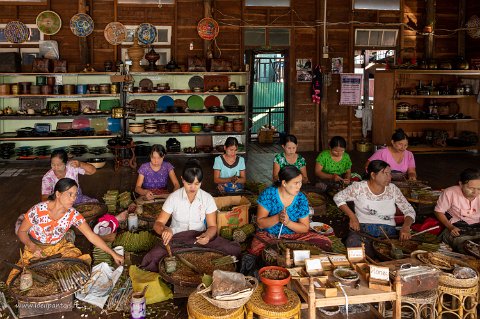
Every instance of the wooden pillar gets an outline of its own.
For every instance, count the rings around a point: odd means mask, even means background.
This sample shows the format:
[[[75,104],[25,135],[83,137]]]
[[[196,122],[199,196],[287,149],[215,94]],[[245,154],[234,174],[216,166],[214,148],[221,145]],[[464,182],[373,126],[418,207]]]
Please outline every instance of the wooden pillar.
[[[431,59],[435,56],[433,56],[434,48],[434,37],[433,33],[435,29],[435,14],[436,0],[426,0],[426,15],[425,19],[426,25],[427,27],[430,23],[432,28],[432,30],[425,37],[425,58],[427,59]]]
[[[466,6],[466,1],[464,0],[459,0],[458,5],[459,3],[458,14],[458,28],[462,28],[465,26]],[[458,32],[458,39],[457,37],[458,45],[458,49],[457,53],[459,57],[460,56],[465,57],[465,31],[463,30]]]
[[[212,0],[204,0],[204,17],[209,18],[213,17],[212,16]],[[211,45],[212,41],[210,40],[204,40],[204,56],[208,58],[206,59],[213,57],[213,53],[211,49]]]
[[[327,70],[330,70],[331,66],[329,63],[329,59],[328,55],[324,58],[322,54],[322,72],[324,79],[323,78],[322,97],[320,107],[320,135],[321,145],[322,149],[327,149],[328,147],[328,89],[326,76]],[[322,32],[322,41],[323,47],[327,47],[327,37],[326,32]],[[327,0],[323,0],[322,2],[321,11],[326,10]],[[327,22],[324,15],[322,20],[325,25]],[[324,55],[329,53],[324,51]],[[330,71],[327,72],[330,73]]]
[[[316,44],[315,42],[316,48],[316,53],[317,53],[315,58],[316,64],[320,64],[321,58],[321,45],[320,36],[322,29],[318,22],[320,21],[320,10],[322,6],[319,5],[319,1],[315,2],[316,27]],[[320,141],[321,134],[320,125],[320,105],[312,102],[314,106],[315,116],[315,138],[314,151],[319,152],[321,148]]]
[[[81,68],[85,67],[85,65],[90,63],[89,48],[87,40],[87,37],[78,37],[79,39],[79,48],[80,60]],[[81,13],[87,13],[88,15],[89,8],[87,2],[87,0],[78,0],[78,12]]]

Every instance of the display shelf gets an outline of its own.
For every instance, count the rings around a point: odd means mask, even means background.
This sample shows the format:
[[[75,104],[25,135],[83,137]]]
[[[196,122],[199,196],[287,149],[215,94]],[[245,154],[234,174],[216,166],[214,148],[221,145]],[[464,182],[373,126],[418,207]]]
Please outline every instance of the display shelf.
[[[38,94],[16,94],[0,95],[0,98],[32,98],[36,97],[45,98],[87,98],[92,97],[90,98],[105,97],[117,97],[119,96],[118,92],[117,94],[67,94],[69,95],[61,94],[52,94],[48,95]]]
[[[98,118],[111,117],[110,113],[106,114],[91,114],[69,115],[54,115],[56,116],[48,115],[44,115],[46,116],[40,115],[0,115],[0,120],[53,120],[62,119],[69,120],[67,119],[88,118]]]
[[[89,136],[78,136],[68,137],[64,136],[54,137],[48,136],[50,137],[14,137],[8,136],[12,133],[3,133],[1,134],[0,135],[0,141],[38,141],[43,140],[47,141],[58,140],[63,140],[82,139],[89,140],[108,139],[114,137],[118,136],[116,135],[111,135]]]
[[[201,116],[219,116],[223,115],[226,116],[230,115],[235,116],[241,116],[247,114],[244,112],[195,112],[173,113],[163,113],[159,112],[157,113],[138,113],[137,112],[136,117],[153,117],[164,116],[168,117],[175,116],[192,116],[196,117]]]
[[[127,135],[130,137],[172,137],[193,136],[205,136],[226,135],[242,135],[246,133],[243,131],[241,132],[205,132],[193,133],[195,132],[185,133],[180,132],[178,133],[155,133],[151,134],[145,133],[136,133],[138,134],[130,133]]]
[[[0,73],[0,76],[34,76],[38,75],[45,76],[89,76],[110,75],[115,75],[119,73],[111,72],[85,72],[65,73],[46,73],[36,72],[34,73],[28,72],[24,73]]]
[[[475,95],[398,95],[397,97],[396,95],[396,100],[403,99],[468,99],[476,97]]]
[[[147,96],[152,96],[168,95],[166,96],[173,95],[245,95],[248,93],[244,92],[219,92],[215,91],[199,92],[195,92],[191,91],[193,92],[141,92],[129,93],[130,95],[135,96],[142,96],[140,95]]]
[[[396,123],[401,124],[424,124],[428,123],[428,124],[432,123],[443,124],[454,124],[461,123],[476,122],[480,121],[479,119],[451,119],[453,120],[444,119],[432,120],[434,119],[430,120],[396,120]]]

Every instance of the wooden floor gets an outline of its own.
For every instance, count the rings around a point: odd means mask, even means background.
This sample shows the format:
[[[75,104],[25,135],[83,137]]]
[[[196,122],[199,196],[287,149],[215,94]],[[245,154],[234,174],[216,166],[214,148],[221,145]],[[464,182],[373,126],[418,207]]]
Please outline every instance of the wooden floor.
[[[33,205],[40,201],[41,178],[49,168],[49,161],[40,161],[16,162],[0,163],[0,202],[2,206],[0,216],[0,257],[14,263],[18,259],[20,244],[14,233],[14,224],[18,215],[25,212]],[[453,185],[457,180],[459,172],[463,169],[469,167],[480,167],[480,156],[469,153],[456,153],[454,154],[419,154],[415,156],[419,178],[428,181],[432,187],[438,189]],[[113,163],[109,161],[105,167],[97,171],[94,176],[80,177],[80,183],[85,194],[101,199],[104,193],[110,189],[117,189],[121,191],[133,190],[136,179],[136,172],[124,167],[115,173],[113,169]],[[271,179],[272,162],[275,153],[281,150],[280,145],[261,146],[257,144],[251,144],[247,153],[247,178],[252,181],[269,183]],[[203,188],[208,191],[214,191],[212,168],[213,157],[199,158],[205,173]],[[353,163],[353,171],[361,172],[369,154],[354,151],[350,153]],[[314,180],[314,164],[317,153],[312,152],[301,153],[306,158],[309,176],[310,180]],[[174,165],[177,176],[180,176],[182,167],[186,159],[175,157],[168,160]],[[0,269],[0,280],[5,280],[9,270],[2,265]],[[143,159],[139,163],[147,160]]]

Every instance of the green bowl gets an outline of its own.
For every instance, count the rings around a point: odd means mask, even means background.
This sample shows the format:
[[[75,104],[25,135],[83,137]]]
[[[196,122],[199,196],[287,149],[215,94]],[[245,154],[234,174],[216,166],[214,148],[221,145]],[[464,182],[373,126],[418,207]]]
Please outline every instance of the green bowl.
[[[202,127],[200,126],[191,126],[191,132],[196,133],[200,132],[202,131]]]

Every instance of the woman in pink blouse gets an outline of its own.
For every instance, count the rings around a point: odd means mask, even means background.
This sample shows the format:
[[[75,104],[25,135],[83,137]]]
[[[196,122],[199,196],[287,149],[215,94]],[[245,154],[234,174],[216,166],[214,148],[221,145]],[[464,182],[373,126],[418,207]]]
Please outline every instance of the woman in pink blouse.
[[[42,201],[46,201],[53,192],[56,183],[62,178],[72,178],[78,185],[79,183],[78,178],[79,174],[84,175],[92,175],[96,172],[96,168],[91,164],[75,160],[68,161],[68,154],[63,150],[54,150],[51,155],[51,169],[42,177]],[[85,195],[84,196],[79,186],[76,200],[74,204],[75,205],[88,202],[97,202],[98,200]]]
[[[367,168],[370,162],[374,160],[382,160],[389,164],[393,174],[399,172],[410,180],[416,180],[417,176],[415,162],[413,153],[407,150],[408,144],[408,137],[402,129],[397,129],[391,139],[391,145],[377,151],[369,158],[365,166]]]
[[[458,185],[452,186],[444,190],[437,202],[435,209],[435,214],[438,219],[446,228],[442,234],[440,235],[443,241],[451,245],[456,251],[463,252],[463,243],[467,240],[471,240],[480,238],[480,170],[477,168],[467,168],[460,175]],[[448,214],[450,218],[445,215]]]

